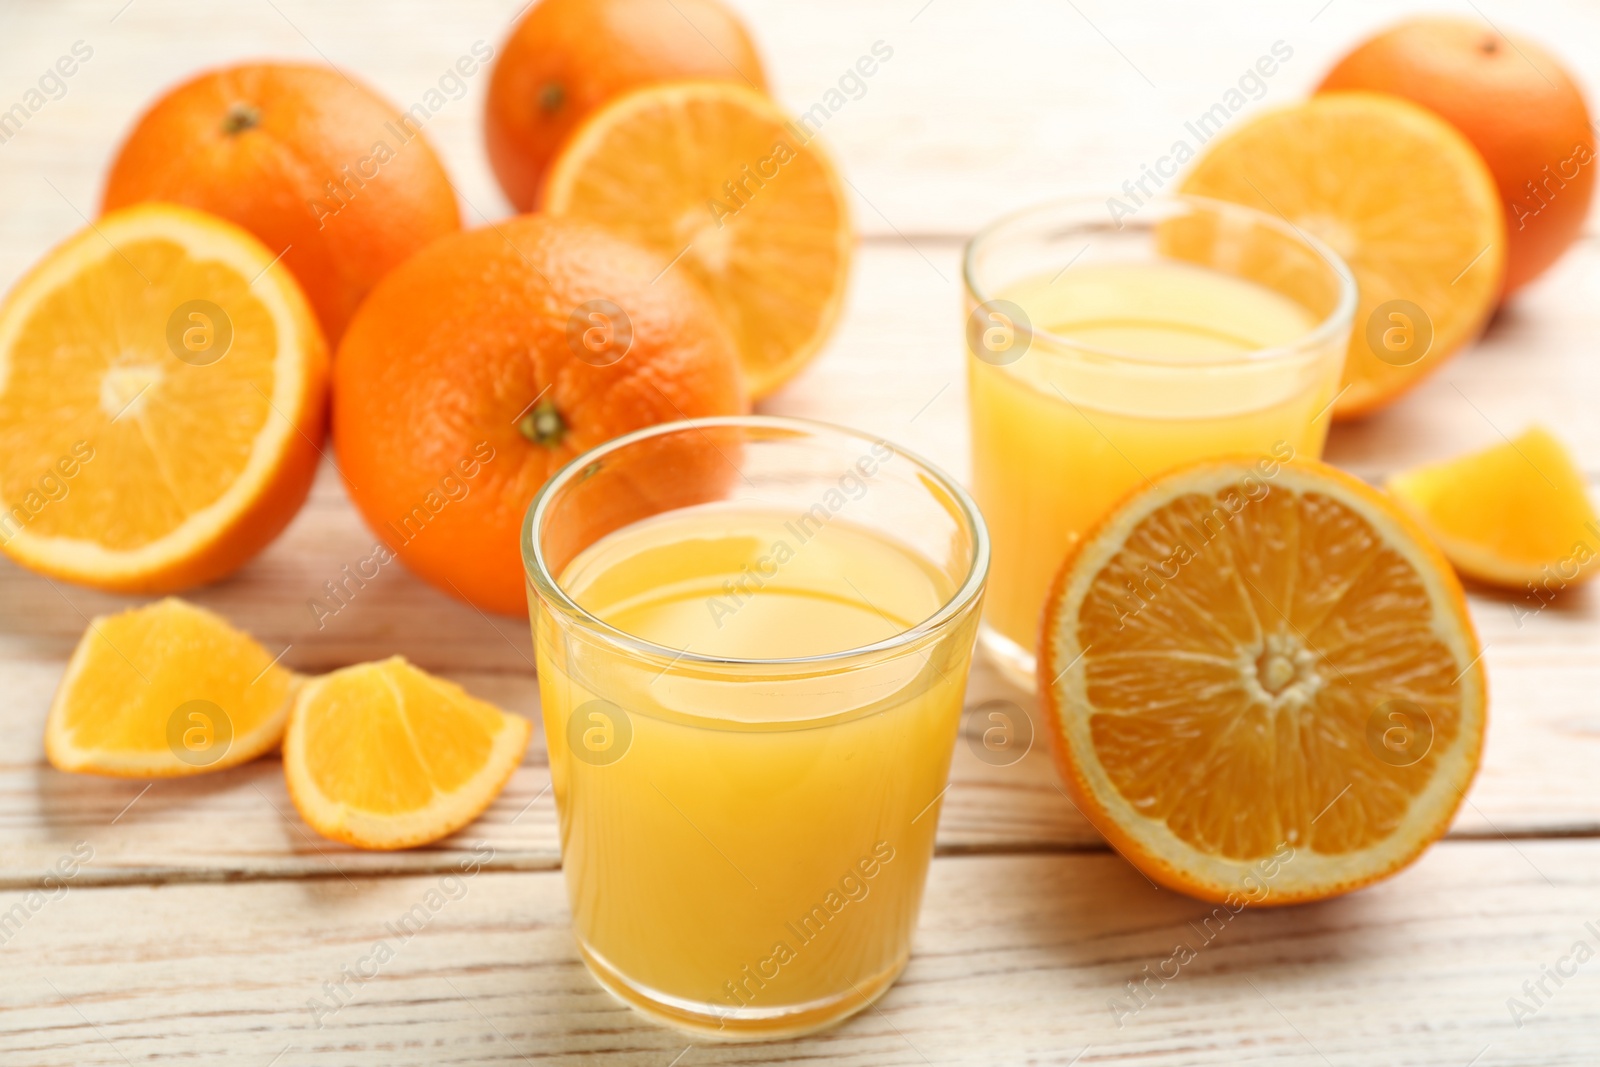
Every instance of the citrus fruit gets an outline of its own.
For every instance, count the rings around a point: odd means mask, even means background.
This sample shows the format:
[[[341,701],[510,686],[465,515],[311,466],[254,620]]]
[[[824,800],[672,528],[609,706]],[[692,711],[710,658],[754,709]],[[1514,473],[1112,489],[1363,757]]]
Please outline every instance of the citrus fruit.
[[[732,331],[752,397],[765,397],[795,374],[817,353],[836,321],[846,288],[854,238],[837,174],[821,148],[764,95],[746,87],[722,82],[681,82],[639,89],[598,110],[574,133],[549,172],[545,206],[552,214],[590,219],[659,252],[671,271],[685,271],[705,288]]]
[[[368,522],[408,566],[443,590],[488,610],[517,615],[527,610],[519,541],[523,514],[536,492],[556,469],[591,447],[637,428],[686,418],[741,413],[746,406],[731,340],[706,298],[686,277],[661,272],[662,262],[646,251],[582,221],[523,215],[490,228],[443,238],[395,271],[378,286],[352,323],[335,361],[334,436],[348,492]]]
[[[470,823],[495,799],[520,761],[530,737],[530,721],[472,697],[456,685],[423,672],[398,656],[384,661],[353,666],[307,681],[294,701],[282,750],[289,794],[308,825],[326,837],[366,849],[399,849],[436,841]]]
[[[1415,104],[1382,93],[1325,93],[1303,103],[1263,114],[1215,140],[1184,181],[1183,191],[1241,203],[1285,218],[1300,230],[1322,239],[1346,261],[1356,278],[1360,296],[1344,370],[1344,388],[1333,410],[1336,418],[1361,415],[1391,403],[1476,336],[1492,311],[1500,288],[1505,250],[1503,217],[1493,179],[1472,144],[1444,120]]]
[[[17,562],[45,574],[115,591],[164,592],[212,581],[238,568],[277,535],[304,502],[318,461],[325,417],[327,354],[322,336],[294,278],[262,243],[229,222],[186,208],[151,203],[113,212],[54,249],[17,284],[0,308],[0,547]]]
[[[406,113],[329,67],[268,62],[233,66],[202,74],[167,92],[138,120],[112,163],[103,199],[104,211],[147,200],[180,202],[229,219],[258,236],[300,281],[330,341],[335,344],[357,306],[377,280],[423,245],[460,227],[455,195],[445,171],[421,132],[429,113],[425,100]]]
[[[212,613],[170,597],[145,607],[93,619],[73,654],[48,713],[45,737],[46,757],[59,770],[129,777],[169,777],[216,771],[243,763],[279,746],[298,677],[280,665],[255,641]]]
[[[522,17],[503,44],[493,70],[486,99],[485,130],[489,159],[503,191],[519,212],[533,209],[548,163],[571,130],[594,109],[628,90],[663,81],[686,79],[727,79],[765,90],[765,79],[759,56],[739,19],[717,0],[540,0]]]
[[[1563,445],[1545,429],[1535,426],[1516,438],[1475,453],[1395,474],[1386,488],[1424,528],[1458,571],[1475,579],[1520,590],[1533,582],[1552,592],[1594,576],[1590,564],[1600,552],[1600,523],[1587,495],[1584,478]]]
[[[1479,151],[1493,175],[1504,207],[1507,245],[1504,291],[1508,295],[1545,271],[1579,235],[1594,191],[1594,136],[1585,99],[1571,75],[1554,56],[1529,39],[1504,36],[1480,20],[1450,17],[1408,19],[1358,45],[1329,71],[1319,90],[1374,90],[1401,96],[1438,113],[1463,133]]]
[[[1038,678],[1058,762],[1074,801],[1114,846],[1156,883],[1206,900],[1277,904],[1326,898],[1399,871],[1445,832],[1477,768],[1485,723],[1485,682],[1477,641],[1458,582],[1446,562],[1387,496],[1320,462],[1241,459],[1209,461],[1168,474],[1134,493],[1085,538],[1063,566],[1045,606]]]

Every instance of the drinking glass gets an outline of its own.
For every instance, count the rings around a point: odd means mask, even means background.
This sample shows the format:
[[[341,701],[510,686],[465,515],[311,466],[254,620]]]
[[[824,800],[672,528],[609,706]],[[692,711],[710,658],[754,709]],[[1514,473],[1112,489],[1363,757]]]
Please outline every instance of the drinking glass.
[[[625,1002],[667,1023],[716,1039],[766,1039],[827,1026],[864,1007],[888,988],[907,962],[959,721],[989,557],[985,527],[967,492],[931,464],[870,434],[800,420],[751,416],[680,421],[623,436],[582,455],[549,480],[527,511],[523,544],[543,714],[573,927],[580,953],[597,979]]]
[[[1130,217],[1099,199],[1072,199],[1038,206],[999,220],[972,239],[963,258],[973,490],[993,538],[993,561],[979,641],[1007,676],[1032,690],[1043,603],[1056,573],[1079,540],[1121,497],[1173,467],[1224,454],[1319,457],[1337,394],[1357,296],[1353,275],[1335,253],[1286,221],[1243,206],[1177,194],[1144,202]]]

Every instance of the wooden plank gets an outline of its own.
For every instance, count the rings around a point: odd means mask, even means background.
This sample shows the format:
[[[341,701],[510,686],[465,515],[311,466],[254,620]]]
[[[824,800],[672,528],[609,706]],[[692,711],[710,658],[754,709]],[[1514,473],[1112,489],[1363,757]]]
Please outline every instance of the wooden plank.
[[[1600,962],[1575,962],[1574,945],[1600,948],[1600,842],[1444,843],[1389,883],[1330,903],[1217,917],[1203,904],[1152,888],[1132,869],[1110,854],[948,858],[934,862],[912,963],[879,1007],[826,1034],[778,1046],[705,1046],[648,1023],[597,988],[576,958],[559,874],[478,874],[442,884],[439,876],[122,888],[73,887],[37,908],[6,943],[8,965],[0,986],[0,1057],[10,1063],[88,1065],[177,1061],[358,1065],[566,1062],[585,1052],[619,1065],[803,1063],[857,1064],[1018,1063],[1161,1065],[1237,1064],[1588,1065],[1600,1057]],[[419,933],[404,941],[387,927],[431,891],[440,890]],[[1173,978],[1151,983],[1138,1011],[1126,986],[1160,970]],[[1507,1001],[1514,996],[1531,1009],[1518,1028]],[[1195,954],[1181,966],[1169,962],[1179,942]],[[1544,980],[1537,1006],[1522,985]],[[388,943],[393,959],[377,964],[378,943]],[[1565,970],[1560,987],[1545,974]]]
[[[348,871],[438,869],[459,859],[459,844],[384,856],[362,855],[309,834],[287,801],[276,761],[185,782],[160,782],[110,825],[145,784],[62,776],[42,766],[42,723],[51,693],[88,617],[140,602],[53,583],[0,561],[0,733],[7,755],[0,762],[0,885],[36,882],[63,848],[82,838],[100,849],[92,878],[124,880],[264,877],[329,871],[330,857]],[[334,472],[325,468],[304,511],[278,541],[239,574],[192,597],[239,623],[298,670],[319,671],[398,653],[522,714],[539,715],[526,620],[482,615],[391,565],[331,616],[310,607],[342,565],[370,556],[373,537],[350,506]],[[1477,591],[1471,605],[1487,649],[1493,703],[1485,766],[1455,832],[1487,837],[1600,832],[1600,796],[1590,787],[1591,769],[1600,757],[1600,726],[1589,699],[1600,679],[1600,607],[1593,592],[1577,589],[1536,614],[1518,596]],[[966,474],[964,384],[955,275],[958,242],[933,246],[932,263],[897,242],[865,245],[852,303],[830,352],[764,409],[854,424],[926,454],[960,475]],[[1587,470],[1600,470],[1600,426],[1584,407],[1597,372],[1582,329],[1585,288],[1600,260],[1598,242],[1589,244],[1533,299],[1533,314],[1508,316],[1476,347],[1392,411],[1337,431],[1330,452],[1341,463],[1371,477],[1407,464],[1496,440],[1495,426],[1515,434],[1524,416],[1538,416],[1574,445]],[[985,764],[965,741],[959,745],[940,830],[940,848],[950,852],[1099,847],[1099,838],[1061,794],[1042,744],[1012,767]],[[557,862],[557,836],[541,742],[537,736],[529,756],[501,799],[467,834],[492,841],[504,868],[550,868]],[[1034,714],[1034,705],[980,665],[967,700],[971,709],[998,698]],[[973,712],[967,736],[979,738],[986,724]]]
[[[322,839],[302,823],[285,793],[280,764],[274,757],[219,774],[150,783],[60,774],[42,763],[43,710],[61,665],[13,666],[4,667],[6,678],[23,678],[29,714],[7,714],[0,735],[11,755],[0,771],[0,888],[38,885],[58,856],[81,839],[97,850],[82,878],[88,884],[449,870],[480,839],[496,848],[493,870],[547,870],[559,864],[559,838],[541,732],[536,730],[527,760],[486,814],[455,837],[430,847],[398,853],[365,853]],[[1540,641],[1491,643],[1487,656],[1494,702],[1484,766],[1451,832],[1455,837],[1488,838],[1600,834],[1600,806],[1589,773],[1600,750],[1600,729],[1591,708],[1597,670],[1585,655],[1600,635],[1592,618],[1579,625],[1553,617]],[[974,679],[941,815],[938,843],[942,854],[1103,848],[1102,840],[1064,796],[1044,746],[1036,707],[982,667]],[[1035,722],[1036,745],[1016,763],[1004,766],[981,758],[990,700]],[[536,685],[527,674],[445,672],[472,691],[536,717]]]
[[[1600,678],[1600,611],[1593,592],[1564,593],[1535,616],[1514,596],[1474,592],[1494,700],[1485,765],[1449,840],[1393,881],[1336,902],[1236,917],[1137,1012],[1117,1019],[1111,1002],[1190,942],[1209,908],[1154,889],[1104,847],[1061,794],[1042,746],[1009,767],[980,760],[983,703],[1003,699],[1038,712],[985,668],[976,673],[940,823],[939,847],[912,966],[881,1007],[824,1036],[779,1047],[696,1047],[619,1006],[589,980],[572,950],[541,740],[485,818],[438,847],[370,855],[317,839],[292,812],[275,758],[199,780],[146,783],[64,776],[44,767],[40,741],[45,707],[86,616],[137,602],[49,583],[0,562],[0,916],[21,904],[26,921],[0,928],[0,1061],[42,1065],[237,1060],[269,1064],[561,1062],[589,1053],[620,1064],[1011,1062],[1173,1064],[1590,1064],[1600,1058],[1596,963],[1554,983],[1578,942],[1600,951],[1600,799],[1591,786],[1600,738],[1592,697]],[[966,473],[958,263],[962,239],[1004,210],[1071,191],[1110,189],[1138,176],[1277,39],[1295,49],[1247,112],[1296,99],[1352,40],[1395,15],[1379,0],[1246,1],[1179,16],[1096,0],[1056,6],[1009,0],[974,6],[937,0],[734,0],[754,26],[778,98],[796,112],[828,105],[822,137],[842,164],[864,240],[846,318],[824,357],[765,409],[861,425]],[[0,111],[80,38],[95,56],[0,151],[0,289],[95,211],[107,158],[139,110],[163,88],[200,66],[266,55],[333,61],[406,107],[479,39],[496,44],[524,0],[398,0],[384,7],[281,0],[200,18],[184,0],[66,0],[13,11],[0,38]],[[399,652],[522,714],[538,715],[525,620],[483,617],[394,567],[321,626],[307,602],[373,542],[326,469],[307,508],[283,538],[238,576],[195,594],[309,672]],[[1496,320],[1484,341],[1392,411],[1335,433],[1329,458],[1368,477],[1493,441],[1538,418],[1571,443],[1591,480],[1600,481],[1592,295],[1600,248],[1591,238]],[[483,75],[428,121],[472,226],[508,211],[484,163],[480,127]],[[1600,31],[1600,11],[1572,0],[1482,2],[1473,13],[1556,46],[1591,89],[1600,83],[1600,53],[1572,47]],[[466,861],[483,867],[338,1013],[317,1018],[307,1004],[369,954],[393,921]],[[858,97],[834,108],[827,92],[880,39],[895,50]],[[27,894],[76,844],[94,852],[58,899]],[[1591,835],[1582,841],[1507,840],[1538,835]],[[1537,1010],[1517,1025],[1509,997]]]
[[[433,869],[458,857],[456,846],[386,857],[360,856],[307,834],[288,804],[275,762],[187,782],[160,782],[116,825],[106,825],[145,784],[62,776],[42,767],[42,722],[55,684],[87,617],[139,602],[53,583],[0,562],[0,656],[7,699],[0,727],[9,754],[0,764],[0,882],[37,879],[70,840],[106,840],[103,878],[248,877],[327,869],[319,848],[356,870]],[[196,592],[193,599],[242,624],[298,670],[323,670],[399,652],[518,712],[539,717],[530,643],[524,619],[482,616],[393,565],[329,617],[309,606],[344,564],[370,555],[373,537],[350,507],[335,474],[324,469],[307,507],[275,545],[230,580]],[[1593,592],[1573,590],[1536,615],[1515,595],[1476,592],[1471,604],[1488,650],[1493,708],[1485,767],[1455,832],[1489,836],[1600,831],[1600,796],[1586,785],[1600,750],[1600,724],[1584,707],[1600,676],[1600,612]],[[841,421],[872,430],[966,474],[965,393],[954,281],[958,242],[939,242],[930,261],[899,244],[874,242],[864,248],[854,298],[833,348],[765,410]],[[1595,372],[1581,327],[1582,291],[1600,262],[1600,243],[1588,243],[1533,302],[1538,314],[1508,319],[1400,407],[1334,434],[1332,458],[1369,476],[1494,439],[1494,425],[1515,433],[1524,414],[1536,413],[1571,441],[1588,470],[1600,470],[1600,429],[1581,403]],[[941,824],[941,848],[950,850],[1096,847],[1099,839],[1061,794],[1042,746],[1014,766],[986,766],[962,743]],[[558,842],[541,744],[536,740],[527,765],[472,833],[493,841],[505,865],[554,866]],[[979,668],[967,704],[1005,698],[1031,713],[1034,705]],[[967,730],[979,737],[983,723],[973,716]]]

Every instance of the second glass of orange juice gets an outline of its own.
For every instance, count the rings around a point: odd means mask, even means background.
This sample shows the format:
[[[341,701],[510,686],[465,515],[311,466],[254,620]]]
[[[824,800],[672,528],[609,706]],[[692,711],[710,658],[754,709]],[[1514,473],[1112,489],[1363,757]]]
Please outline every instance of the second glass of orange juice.
[[[1357,300],[1354,278],[1335,254],[1288,223],[1244,207],[1190,196],[1146,201],[1131,217],[1112,217],[1104,200],[1069,200],[1046,205],[1000,220],[969,242],[964,261],[973,490],[992,536],[993,558],[980,641],[1014,682],[1032,689],[1040,612],[1049,586],[1072,547],[1124,494],[1170,468],[1210,456],[1252,452],[1272,459],[1321,455]]]
[[[872,436],[795,420],[748,417],[669,423],[603,444],[555,475],[530,507],[524,538],[541,698],[574,930],[580,952],[595,976],[619,997],[656,1018],[714,1038],[772,1038],[824,1026],[862,1008],[887,989],[907,961],[961,710],[988,558],[985,528],[966,492],[929,465]]]

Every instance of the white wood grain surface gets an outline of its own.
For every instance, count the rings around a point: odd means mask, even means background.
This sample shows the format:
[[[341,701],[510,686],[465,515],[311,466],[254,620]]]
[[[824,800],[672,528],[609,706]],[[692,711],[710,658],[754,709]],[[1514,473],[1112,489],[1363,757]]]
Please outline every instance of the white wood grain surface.
[[[1599,954],[1600,820],[1600,593],[1575,591],[1518,624],[1513,595],[1473,591],[1493,699],[1484,767],[1447,841],[1388,884],[1324,905],[1242,915],[1145,1008],[1116,1026],[1107,1000],[1166,956],[1205,907],[1150,887],[1103,844],[1061,794],[1042,748],[1006,768],[987,765],[959,742],[915,959],[880,1008],[808,1042],[743,1048],[693,1047],[622,1008],[594,985],[572,954],[542,742],[487,814],[452,841],[402,854],[362,854],[315,837],[292,811],[276,759],[184,782],[122,782],[60,775],[42,762],[44,710],[86,617],[136,602],[52,583],[0,562],[0,910],[30,904],[47,868],[81,841],[94,852],[64,895],[44,902],[0,948],[0,1063],[569,1063],[585,1053],[613,1063],[1049,1063],[1586,1064],[1600,1060],[1600,962],[1585,963],[1517,1027],[1507,1004],[1584,940]],[[1115,187],[1160,153],[1276,39],[1295,50],[1252,109],[1295,99],[1355,38],[1394,15],[1392,5],[1346,0],[1196,6],[953,0],[743,2],[781,101],[805,110],[877,39],[895,56],[823,129],[851,184],[862,242],[846,318],[822,359],[764,408],[863,426],[966,474],[958,264],[962,239],[999,212],[1066,191]],[[146,101],[181,74],[242,57],[327,59],[407,106],[478,39],[496,44],[523,0],[365,2],[117,0],[9,0],[0,11],[0,111],[78,39],[95,55],[0,151],[0,287],[96,211],[106,156]],[[305,601],[372,541],[327,469],[305,510],[277,543],[233,579],[195,594],[308,672],[398,652],[515,711],[538,717],[526,621],[484,617],[392,567],[319,630]],[[1491,443],[1541,420],[1570,443],[1591,480],[1600,482],[1599,243],[1590,237],[1495,321],[1485,338],[1391,412],[1335,431],[1328,457],[1375,481],[1399,467]],[[319,1029],[306,1003],[384,936],[383,926],[479,847],[493,851],[466,891]],[[1600,85],[1600,10],[1574,2],[1514,3],[1461,3],[1459,12],[1543,39],[1590,85]],[[480,75],[429,123],[472,225],[507,212],[482,157]],[[980,668],[968,698],[1033,704]]]
[[[806,1063],[885,1064],[1008,1063],[1210,1065],[1502,1064],[1591,1065],[1600,1018],[1600,961],[1588,960],[1534,1008],[1521,983],[1541,980],[1541,966],[1574,971],[1574,943],[1598,946],[1600,854],[1588,843],[1442,844],[1420,865],[1367,892],[1323,904],[1212,919],[1209,943],[1199,931],[1211,908],[1153,888],[1113,854],[953,857],[935,860],[911,966],[879,1005],[833,1031],[803,1041],[749,1046],[707,1046],[647,1024],[594,985],[575,954],[560,873],[480,873],[459,883],[409,940],[387,927],[440,886],[439,876],[294,879],[255,884],[75,888],[41,908],[16,938],[0,989],[0,1058],[9,1064],[88,1065],[154,1062],[404,1065],[577,1062],[582,1054],[625,1065]],[[1174,975],[1136,1010],[1126,984],[1145,980],[1146,970]],[[1519,1029],[1506,1005],[1512,996],[1531,1005]],[[1196,954],[1181,968],[1167,962],[1181,941]],[[379,966],[378,943],[386,942],[393,957]]]

